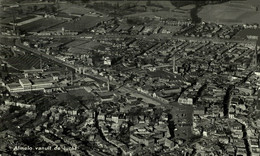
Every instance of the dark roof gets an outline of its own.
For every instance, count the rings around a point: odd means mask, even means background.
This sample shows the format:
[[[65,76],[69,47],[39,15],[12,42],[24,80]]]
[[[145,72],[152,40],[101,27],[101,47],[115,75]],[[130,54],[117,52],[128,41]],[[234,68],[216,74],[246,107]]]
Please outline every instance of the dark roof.
[[[174,116],[176,116],[176,114],[186,114],[186,116],[181,118],[184,120],[185,118],[187,123],[192,123],[193,121],[193,112],[194,110],[192,105],[182,104],[177,103],[179,102],[172,102],[171,104],[170,102],[171,114]]]
[[[114,95],[113,94],[112,92],[97,92],[98,96],[104,99],[109,98]]]
[[[58,17],[69,18],[75,18],[75,17],[62,12],[60,12],[56,15],[54,16]]]
[[[83,100],[93,99],[95,97],[90,93],[89,93],[84,89],[78,89],[76,90],[72,90],[68,91],[68,94],[78,97],[82,97],[82,101]]]
[[[148,72],[147,74],[151,77],[158,77],[162,78],[169,79],[173,80],[178,79],[182,80],[183,78],[180,76],[176,74],[168,72],[161,70],[157,70],[153,72]]]
[[[15,23],[19,23],[24,21],[37,17],[35,16],[29,16],[19,19],[17,19],[16,18]]]

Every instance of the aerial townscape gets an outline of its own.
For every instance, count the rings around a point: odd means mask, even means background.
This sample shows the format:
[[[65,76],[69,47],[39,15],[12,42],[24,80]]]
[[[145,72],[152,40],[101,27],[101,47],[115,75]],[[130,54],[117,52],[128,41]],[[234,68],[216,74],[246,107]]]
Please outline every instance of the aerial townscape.
[[[57,0],[0,0],[0,143],[0,156],[107,156],[111,155],[136,156],[260,156],[260,0],[205,0],[201,1],[171,0]]]

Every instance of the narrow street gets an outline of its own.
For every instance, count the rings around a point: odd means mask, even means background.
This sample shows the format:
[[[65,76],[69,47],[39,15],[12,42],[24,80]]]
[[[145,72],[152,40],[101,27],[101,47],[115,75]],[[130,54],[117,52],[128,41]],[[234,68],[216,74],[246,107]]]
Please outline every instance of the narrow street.
[[[252,151],[251,147],[250,140],[248,137],[248,135],[247,130],[248,126],[246,122],[240,119],[236,118],[234,118],[235,120],[239,122],[239,123],[243,125],[242,128],[243,132],[243,136],[245,147],[246,145],[247,156],[252,156]]]
[[[99,125],[98,116],[98,115],[99,114],[97,110],[95,113],[95,119],[94,117],[95,121],[95,125],[94,123],[95,126],[98,130],[98,132],[101,138],[106,142],[116,147],[117,147],[118,151],[117,155],[121,155],[122,154],[122,150],[119,148],[114,144],[107,140],[101,129]]]

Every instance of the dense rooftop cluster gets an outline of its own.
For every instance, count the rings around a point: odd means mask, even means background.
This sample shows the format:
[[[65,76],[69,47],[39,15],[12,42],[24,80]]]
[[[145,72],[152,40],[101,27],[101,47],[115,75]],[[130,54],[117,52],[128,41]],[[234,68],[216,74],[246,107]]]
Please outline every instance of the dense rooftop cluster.
[[[256,42],[257,36],[239,36],[241,32],[258,29],[258,24],[228,25],[210,22],[193,23],[188,17],[187,8],[162,7],[161,4],[147,4],[125,5],[90,2],[85,5],[63,1],[57,3],[41,1],[35,7],[25,9],[29,3],[1,6],[5,9],[4,14],[10,11],[22,13],[14,20],[6,14],[1,15],[1,37],[6,38],[0,41],[0,55],[1,61],[0,82],[0,153],[11,155],[117,155],[254,155],[258,155],[260,151],[260,122],[259,118],[260,106],[260,62],[259,47]],[[120,17],[115,9],[124,8],[124,11]],[[109,6],[110,10],[101,11],[104,6]],[[142,16],[138,16],[134,12],[139,12]],[[176,14],[176,18],[168,17]],[[169,11],[170,15],[164,16]]]

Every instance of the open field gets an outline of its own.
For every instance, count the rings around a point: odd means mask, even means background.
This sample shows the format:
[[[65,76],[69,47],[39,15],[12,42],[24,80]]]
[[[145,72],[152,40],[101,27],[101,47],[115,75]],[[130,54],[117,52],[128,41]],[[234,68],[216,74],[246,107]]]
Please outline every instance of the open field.
[[[73,41],[65,45],[65,47],[76,47],[82,44],[87,43],[87,41],[78,40],[74,40],[76,41]]]
[[[180,7],[180,9],[185,10],[190,10],[194,8],[196,6],[193,4],[189,4],[191,5],[185,5],[187,6]]]
[[[198,14],[199,17],[202,18],[202,21],[211,22],[215,22],[225,24],[245,24],[245,23],[249,24],[256,23],[260,23],[260,11],[256,11],[256,6],[260,5],[260,1],[257,3],[254,1],[247,0],[249,1],[233,2],[228,2],[220,4],[214,5],[210,5],[204,6]]]
[[[99,46],[100,46],[102,45],[98,42],[94,41],[90,41],[90,42],[78,45],[77,48],[84,49],[94,49]]]
[[[69,4],[60,4],[60,6],[59,11],[63,12],[67,14],[88,14],[89,12],[93,12],[94,10],[90,8],[86,8],[82,6],[80,6],[73,4],[67,3]]]
[[[152,4],[159,5],[163,7],[171,9],[174,9],[177,8],[173,5],[172,4],[170,1],[151,1]]]
[[[106,1],[95,1],[89,2],[93,4],[94,3],[101,3],[105,2],[112,5],[117,5],[121,7],[121,6],[130,5],[135,6],[133,5],[138,6],[146,6],[148,4],[148,0],[147,1],[145,0],[140,1],[140,0],[123,1],[108,1],[104,0]],[[163,7],[164,8],[175,9],[176,7],[172,5],[170,1],[164,0],[157,1],[153,0],[151,2],[150,0],[150,5],[153,6]]]
[[[99,43],[94,41],[89,41],[91,42],[79,43],[75,43],[75,45],[69,46],[70,42],[68,45],[65,46],[70,47],[68,51],[74,54],[85,54],[89,52],[90,50],[97,49],[104,49],[105,47]],[[72,42],[71,44],[73,44]]]
[[[180,12],[174,11],[159,11],[155,12],[148,12],[138,13],[125,16],[128,17],[150,17],[148,18],[160,17],[165,19],[168,18],[175,18],[179,20],[183,20],[188,19],[190,18],[190,14],[189,11],[184,11]]]

